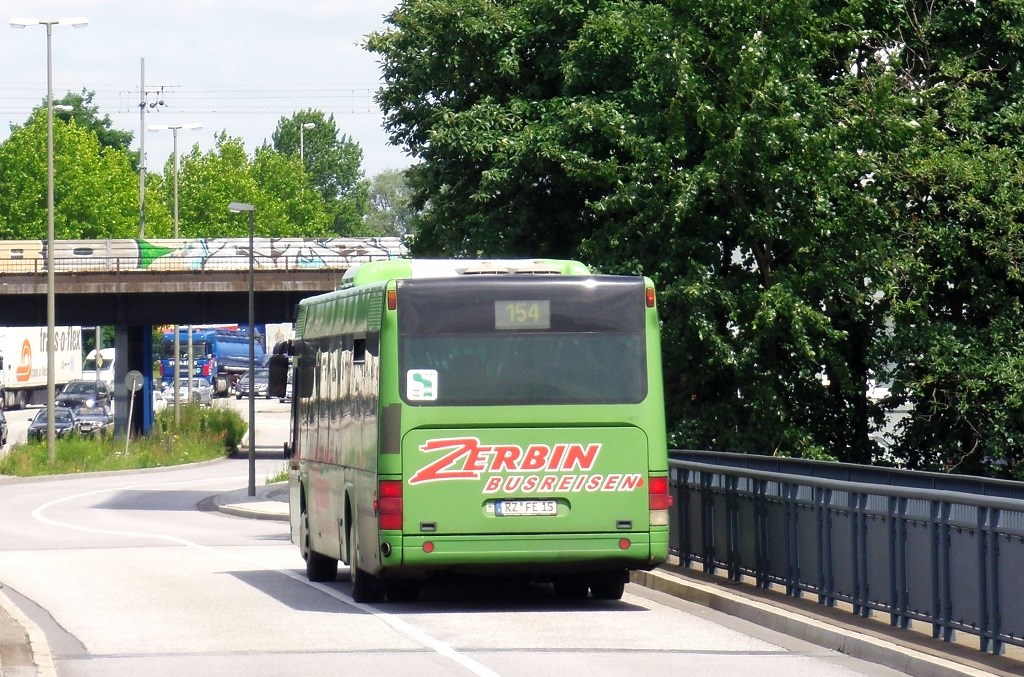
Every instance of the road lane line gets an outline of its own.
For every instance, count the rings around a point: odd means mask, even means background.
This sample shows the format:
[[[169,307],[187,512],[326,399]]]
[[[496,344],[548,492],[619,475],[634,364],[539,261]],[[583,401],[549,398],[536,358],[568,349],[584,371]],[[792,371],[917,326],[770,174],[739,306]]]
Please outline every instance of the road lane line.
[[[243,563],[255,568],[279,573],[324,593],[337,600],[372,616],[414,641],[457,663],[474,674],[483,677],[498,677],[498,673],[453,648],[449,645],[393,615],[382,612],[372,606],[356,602],[350,597],[326,584],[310,582],[304,577],[290,570],[270,567],[244,556],[228,553],[178,537],[154,533],[101,529],[69,523],[47,517],[44,512],[54,505],[100,494],[172,485],[186,485],[208,482],[221,482],[240,478],[234,476],[199,480],[184,480],[149,483],[117,487],[73,494],[49,501],[37,507],[31,514],[34,519],[47,525],[90,533],[155,539],[169,542]],[[49,656],[48,646],[45,654]]]

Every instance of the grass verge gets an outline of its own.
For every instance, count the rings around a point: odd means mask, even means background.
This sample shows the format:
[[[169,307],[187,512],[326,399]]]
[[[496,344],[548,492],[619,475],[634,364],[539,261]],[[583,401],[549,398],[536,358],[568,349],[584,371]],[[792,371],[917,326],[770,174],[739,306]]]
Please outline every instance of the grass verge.
[[[129,441],[126,454],[125,438],[112,436],[101,438],[74,436],[58,440],[56,446],[56,463],[50,463],[46,441],[33,441],[15,446],[0,459],[0,475],[33,476],[173,466],[223,457],[235,449],[246,431],[248,425],[238,412],[228,408],[203,408],[194,403],[180,407],[181,424],[175,429],[172,409],[164,410],[157,415],[150,435]]]

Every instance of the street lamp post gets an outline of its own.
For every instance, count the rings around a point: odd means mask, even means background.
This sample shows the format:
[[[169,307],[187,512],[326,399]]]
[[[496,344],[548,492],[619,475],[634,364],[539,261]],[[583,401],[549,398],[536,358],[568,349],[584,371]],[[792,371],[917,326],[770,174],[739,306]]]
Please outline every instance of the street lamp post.
[[[312,129],[316,127],[316,124],[312,122],[307,122],[299,125],[300,139],[300,161],[304,164],[304,130],[308,129]]]
[[[176,240],[179,236],[178,203],[178,131],[182,129],[191,130],[198,130],[203,128],[199,122],[173,125],[152,125],[147,127],[151,131],[171,130],[173,138],[173,236]],[[174,401],[174,416],[175,426],[180,425],[180,335],[179,324],[174,324],[174,379],[173,383]],[[191,401],[191,389],[192,369],[191,354],[188,366],[189,378],[189,401]],[[191,329],[189,339],[191,343]]]
[[[254,205],[245,203],[231,202],[228,209],[233,213],[248,212],[249,244],[248,279],[248,351],[249,378],[248,399],[248,461],[248,496],[255,496],[255,371],[254,326],[255,322],[254,299]]]
[[[55,24],[70,25],[76,28],[88,25],[88,20],[82,17],[58,19],[11,18],[10,25],[16,28],[23,28],[33,25],[42,25],[46,27],[47,41],[47,234],[47,428],[47,439],[49,460],[52,465],[56,462],[56,439],[54,411],[54,403],[56,394],[55,377],[55,295],[54,250],[55,231],[54,222],[54,165],[53,132],[52,45],[52,28]]]

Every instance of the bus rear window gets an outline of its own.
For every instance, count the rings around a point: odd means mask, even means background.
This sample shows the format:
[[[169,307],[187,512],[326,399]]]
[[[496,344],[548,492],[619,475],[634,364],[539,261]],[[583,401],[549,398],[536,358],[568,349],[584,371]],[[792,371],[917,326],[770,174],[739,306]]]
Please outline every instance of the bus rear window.
[[[596,277],[504,277],[451,280],[408,280],[398,283],[398,323],[403,395],[408,403],[426,405],[616,404],[641,402],[647,396],[644,283],[640,278]]]

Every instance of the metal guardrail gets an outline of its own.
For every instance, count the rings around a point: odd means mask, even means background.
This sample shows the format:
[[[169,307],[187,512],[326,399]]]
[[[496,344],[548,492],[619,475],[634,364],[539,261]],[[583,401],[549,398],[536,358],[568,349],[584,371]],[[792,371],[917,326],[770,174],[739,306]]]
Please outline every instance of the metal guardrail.
[[[670,453],[670,480],[675,502],[675,517],[670,527],[670,549],[685,565],[700,563],[707,574],[723,569],[732,581],[748,577],[759,587],[782,586],[790,596],[815,595],[821,605],[849,604],[858,616],[887,612],[891,625],[907,629],[912,621],[930,624],[933,637],[952,642],[956,630],[979,636],[980,650],[1001,654],[1006,643],[1024,647],[1024,595],[1020,595],[1020,572],[1024,570],[1024,483],[733,454],[675,450]]]
[[[54,243],[54,273],[92,273],[242,271],[249,270],[249,238],[215,239],[80,240],[61,240]],[[399,257],[407,252],[398,237],[360,238],[339,238],[318,239],[304,238],[254,238],[253,265],[256,270],[346,269],[357,263]],[[45,274],[47,265],[46,240],[0,240],[0,274]]]

